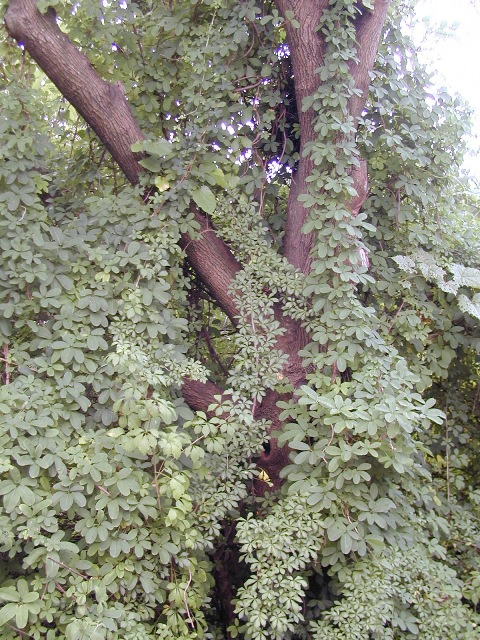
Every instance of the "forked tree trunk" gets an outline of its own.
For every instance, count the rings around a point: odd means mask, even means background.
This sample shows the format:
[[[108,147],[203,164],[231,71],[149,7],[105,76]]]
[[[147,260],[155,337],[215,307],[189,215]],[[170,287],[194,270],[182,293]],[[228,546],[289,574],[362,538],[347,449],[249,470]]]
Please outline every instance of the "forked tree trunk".
[[[57,87],[99,137],[130,182],[136,184],[142,171],[138,156],[131,151],[132,144],[145,138],[133,116],[120,83],[111,84],[100,78],[87,59],[58,27],[54,10],[41,15],[36,7],[36,0],[11,0],[4,17],[9,34],[20,42]],[[306,274],[310,271],[314,234],[301,233],[309,212],[297,198],[308,190],[307,180],[313,168],[312,160],[303,153],[306,144],[315,139],[313,108],[302,111],[302,100],[318,90],[319,76],[316,70],[322,65],[325,44],[317,27],[323,12],[329,5],[329,0],[276,0],[277,8],[284,18],[294,77],[301,134],[301,158],[291,186],[286,215],[285,256],[296,269]],[[198,210],[193,212],[202,232],[196,237],[182,236],[181,243],[190,264],[223,311],[234,321],[239,312],[229,290],[234,277],[242,267],[223,240],[215,232],[209,220]],[[373,10],[362,9],[355,22],[357,41],[357,61],[349,65],[358,93],[352,97],[349,107],[350,114],[356,121],[363,109],[369,84],[369,79],[390,0],[375,0]],[[310,340],[299,324],[282,316],[281,303],[275,313],[286,331],[276,345],[289,357],[283,375],[297,389],[307,377],[299,352]],[[185,380],[183,387],[184,398],[193,409],[205,411],[222,389],[214,384]],[[258,463],[267,471],[275,487],[280,483],[279,473],[288,461],[288,451],[277,447],[274,441]],[[270,391],[257,409],[255,417],[270,419],[275,430],[280,427],[277,392]],[[356,216],[367,194],[366,168],[364,163],[352,176],[359,195],[350,204],[352,216]],[[233,592],[232,582],[219,571],[217,585],[228,602]],[[226,602],[225,612],[228,618],[233,614],[230,603]],[[300,27],[294,28],[289,18],[293,15]],[[232,553],[228,547],[221,553]]]

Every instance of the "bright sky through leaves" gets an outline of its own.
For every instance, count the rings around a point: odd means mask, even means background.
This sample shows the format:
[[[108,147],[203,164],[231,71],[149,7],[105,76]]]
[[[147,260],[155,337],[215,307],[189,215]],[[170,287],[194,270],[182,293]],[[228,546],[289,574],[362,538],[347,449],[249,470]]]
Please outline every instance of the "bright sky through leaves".
[[[431,37],[424,41],[425,30],[420,27],[415,35],[416,42],[420,42],[425,51],[425,58],[430,68],[438,72],[438,84],[446,84],[449,90],[458,93],[466,99],[474,110],[473,131],[475,138],[471,143],[472,151],[480,148],[480,81],[478,71],[478,61],[480,57],[480,4],[473,0],[457,0],[453,3],[449,0],[420,0],[417,7],[418,20],[429,19],[431,25],[442,25],[450,35],[438,38]],[[465,165],[480,179],[480,156],[468,158]]]

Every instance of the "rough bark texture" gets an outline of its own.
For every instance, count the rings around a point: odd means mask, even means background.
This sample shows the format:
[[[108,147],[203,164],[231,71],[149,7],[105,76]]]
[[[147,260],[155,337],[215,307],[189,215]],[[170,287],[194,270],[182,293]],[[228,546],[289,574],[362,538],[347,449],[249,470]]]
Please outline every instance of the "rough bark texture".
[[[133,116],[121,85],[108,83],[99,76],[88,60],[59,29],[53,9],[42,15],[37,9],[35,0],[11,0],[4,17],[8,33],[21,43],[66,98],[94,130],[132,184],[136,184],[143,170],[131,148],[132,143],[146,139]],[[301,137],[299,166],[293,177],[287,208],[284,248],[284,254],[294,267],[306,274],[311,270],[314,234],[302,234],[302,230],[309,212],[297,198],[307,192],[307,179],[313,168],[312,160],[304,152],[306,144],[315,139],[313,109],[302,111],[303,99],[317,92],[319,81],[317,70],[322,64],[324,55],[324,42],[317,28],[323,12],[329,5],[329,0],[275,0],[278,9],[284,18],[293,71]],[[209,220],[196,209],[194,215],[201,231],[194,238],[184,235],[180,241],[190,264],[223,311],[234,321],[239,312],[229,290],[233,279],[242,267],[224,241],[217,236]],[[350,70],[360,95],[353,96],[349,105],[350,114],[357,121],[365,104],[371,71],[390,0],[376,0],[374,10],[362,9],[355,22],[357,37],[357,61],[350,64]],[[290,357],[283,373],[285,379],[296,389],[304,382],[307,374],[298,352],[308,343],[308,337],[299,323],[283,316],[280,302],[275,309],[275,315],[285,330],[276,346]],[[212,556],[218,564],[217,586],[225,603],[227,620],[234,616],[231,601],[235,591],[235,579],[220,565],[238,566],[238,553],[228,541]],[[182,387],[184,398],[192,409],[207,411],[223,390],[212,382],[203,383],[186,379]],[[288,462],[288,449],[279,447],[272,439],[258,463],[267,472],[275,489],[280,483],[279,473]],[[273,430],[281,427],[278,399],[288,399],[271,390],[256,410],[255,417],[271,420]],[[358,195],[348,204],[353,217],[357,215],[367,195],[367,170],[364,162],[352,175]],[[260,494],[270,487],[257,483],[254,490]],[[288,18],[291,12],[299,25],[295,29]]]
[[[323,12],[329,5],[329,0],[318,0],[314,2],[306,2],[302,0],[276,0],[276,4],[281,14],[286,18],[288,12],[292,12],[300,27],[295,29],[287,18],[285,26],[290,50],[301,133],[300,162],[292,180],[287,210],[284,245],[284,255],[296,268],[306,274],[310,271],[312,262],[311,253],[314,241],[314,233],[305,234],[301,232],[309,212],[297,198],[308,191],[306,180],[311,173],[314,166],[309,156],[304,154],[305,145],[316,137],[313,127],[314,113],[312,108],[302,112],[302,105],[304,98],[314,94],[319,85],[319,77],[317,71],[323,62],[324,44],[321,34],[316,29]],[[370,75],[390,0],[376,0],[374,11],[363,9],[355,22],[357,37],[357,62],[350,64],[350,70],[359,94],[352,97],[349,106],[350,113],[356,121],[360,115],[366,101],[370,79]],[[358,212],[366,197],[364,166],[360,171],[353,174],[354,185],[360,196],[354,200],[353,205]]]
[[[363,13],[359,15],[355,23],[356,29],[357,51],[357,62],[350,63],[349,67],[357,89],[360,91],[360,95],[355,95],[351,97],[349,108],[350,114],[356,119],[360,116],[365,104],[370,83],[370,73],[373,67],[375,58],[390,2],[390,0],[375,0],[373,11],[367,9],[363,9]]]
[[[193,410],[206,411],[208,406],[217,402],[215,396],[221,396],[223,392],[222,389],[212,382],[208,381],[204,383],[199,381],[193,380],[186,378],[182,387],[182,393],[184,398],[187,403]]]
[[[199,237],[193,239],[184,235],[180,244],[186,253],[190,264],[195,271],[200,275],[202,280],[222,309],[235,324],[235,318],[239,312],[229,292],[230,284],[241,267],[226,244],[216,234],[211,222],[198,212],[194,212],[195,220],[200,228]]]
[[[26,49],[69,102],[70,102],[103,142],[130,182],[136,183],[142,170],[131,150],[131,144],[144,139],[144,135],[132,115],[130,108],[120,85],[109,83],[100,78],[91,65],[87,57],[78,50],[58,27],[55,13],[51,8],[46,14],[42,14],[37,10],[35,0],[15,0],[9,3],[4,19],[9,34],[18,41],[23,43]]]
[[[76,109],[105,145],[130,182],[135,185],[144,170],[138,162],[138,155],[131,151],[131,144],[146,139],[133,115],[120,84],[106,82],[99,76],[86,57],[70,41],[57,25],[55,13],[51,9],[44,15],[37,10],[35,0],[11,0],[4,16],[5,24],[10,35],[23,45],[64,96]],[[228,293],[228,288],[240,266],[225,243],[216,234],[206,218],[197,210],[195,218],[200,227],[200,237],[183,236],[182,245],[193,267],[226,314],[233,318],[238,311]]]
[[[295,80],[295,90],[301,137],[299,165],[293,177],[288,201],[284,245],[284,255],[296,268],[305,273],[310,270],[313,235],[301,234],[301,229],[305,223],[308,212],[297,198],[307,190],[306,179],[310,174],[314,165],[309,156],[304,155],[305,145],[316,137],[313,127],[314,113],[312,108],[302,111],[303,99],[315,93],[319,85],[317,70],[323,62],[324,50],[324,43],[319,32],[316,30],[324,10],[329,4],[329,0],[318,0],[314,2],[304,2],[300,0],[275,0],[279,11],[285,18],[289,10],[301,26],[295,29],[287,18],[285,24],[290,51],[292,68]]]
[[[74,106],[108,149],[130,182],[136,185],[143,170],[130,146],[145,137],[134,118],[120,83],[107,83],[94,70],[86,56],[79,51],[60,30],[53,9],[42,15],[37,9],[35,0],[11,0],[4,17],[8,33],[23,45],[70,103]],[[302,111],[303,99],[317,91],[319,80],[317,70],[323,62],[324,42],[317,28],[323,12],[329,5],[329,0],[275,0],[279,11],[286,17],[290,11],[300,26],[295,29],[287,18],[285,24],[291,56],[301,134],[300,161],[292,182],[287,209],[284,256],[303,273],[309,273],[314,235],[300,232],[309,214],[297,197],[307,191],[307,179],[313,168],[311,159],[303,153],[306,144],[315,138],[313,109]],[[238,310],[228,289],[241,266],[229,248],[216,234],[209,220],[198,211],[193,212],[201,231],[194,238],[184,235],[180,241],[190,264],[222,309],[234,323]],[[358,61],[350,65],[352,75],[361,94],[352,98],[350,105],[351,116],[358,118],[365,103],[370,73],[390,0],[376,0],[374,11],[363,9],[356,20]],[[286,331],[276,346],[290,357],[284,373],[286,379],[297,389],[305,379],[306,373],[298,353],[308,343],[308,336],[298,323],[282,316],[280,304],[275,313]],[[222,391],[216,384],[185,380],[182,389],[185,399],[192,408],[205,411]],[[279,471],[288,462],[288,451],[278,448],[274,440],[259,462],[277,484]],[[271,390],[257,410],[256,417],[271,419],[273,430],[279,427],[278,393]],[[349,204],[353,215],[357,215],[367,194],[366,167],[363,163],[352,176],[359,195]]]

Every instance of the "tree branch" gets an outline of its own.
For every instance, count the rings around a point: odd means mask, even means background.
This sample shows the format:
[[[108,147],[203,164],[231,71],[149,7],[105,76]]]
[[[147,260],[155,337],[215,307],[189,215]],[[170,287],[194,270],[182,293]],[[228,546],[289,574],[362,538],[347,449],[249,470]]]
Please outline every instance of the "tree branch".
[[[321,34],[317,30],[323,12],[329,5],[328,0],[320,0],[316,2],[306,2],[302,0],[276,0],[276,4],[281,14],[285,17],[287,37],[289,45],[295,84],[301,138],[299,166],[293,177],[288,201],[284,243],[284,255],[296,268],[306,274],[310,271],[312,260],[311,254],[315,237],[315,233],[304,234],[301,230],[307,220],[309,212],[297,198],[308,191],[306,179],[310,175],[314,165],[310,157],[303,155],[305,145],[316,137],[313,127],[313,123],[315,115],[313,109],[302,111],[302,104],[304,97],[315,94],[320,82],[317,70],[323,63],[324,55],[324,44]],[[360,95],[353,95],[349,103],[349,111],[356,121],[361,113],[367,97],[370,80],[370,75],[390,0],[376,0],[374,11],[361,8],[361,12],[355,22],[357,38],[357,62],[351,62],[349,66],[356,88],[360,90]],[[367,195],[366,165],[362,163],[358,170],[353,171],[352,176],[358,195],[349,205],[353,215],[357,215]],[[287,12],[292,12],[300,27],[294,29],[287,17]]]
[[[143,170],[131,148],[132,143],[146,139],[131,111],[120,84],[105,82],[92,67],[87,57],[78,50],[58,27],[54,10],[42,14],[36,9],[36,0],[10,0],[4,18],[8,33],[21,43],[59,90],[97,134],[130,182],[136,185]],[[315,115],[313,109],[302,111],[303,100],[317,91],[320,80],[316,70],[323,64],[324,46],[322,35],[317,30],[323,11],[329,4],[329,0],[275,0],[284,17],[291,10],[300,27],[296,30],[286,18],[286,29],[290,50],[301,133],[300,163],[292,181],[288,205],[285,241],[285,255],[295,267],[307,274],[310,268],[314,235],[300,232],[309,214],[297,197],[308,190],[306,180],[313,168],[311,158],[303,156],[305,145],[316,137],[313,125]],[[231,282],[242,267],[223,240],[217,236],[209,220],[199,210],[194,210],[194,217],[200,228],[199,235],[192,238],[184,234],[180,242],[192,267],[226,314],[234,321],[238,310],[229,291]],[[351,72],[363,96],[351,101],[350,108],[357,118],[364,106],[369,80],[369,75],[389,0],[377,0],[374,12],[363,11],[356,22],[359,62],[351,66]],[[287,330],[276,346],[290,357],[283,376],[296,388],[304,381],[305,370],[298,352],[309,340],[299,323],[283,317],[279,304],[275,314]],[[182,387],[184,398],[192,409],[205,411],[223,391],[212,382],[203,383],[186,379]],[[279,470],[288,460],[288,449],[279,449],[273,441],[270,450],[261,459],[275,483]],[[272,389],[257,410],[257,417],[271,419],[274,427],[279,427],[278,393]]]
[[[121,87],[104,81],[94,70],[86,56],[75,47],[57,25],[55,12],[50,8],[46,14],[42,14],[37,10],[35,0],[11,0],[5,13],[4,19],[8,33],[23,46],[65,97],[70,102],[103,142],[131,183],[137,183],[142,169],[131,150],[131,145],[145,137],[134,119]]]
[[[189,263],[199,276],[222,309],[235,325],[239,312],[229,292],[230,285],[234,277],[242,267],[224,241],[216,235],[215,231],[210,221],[198,211],[194,211],[195,220],[200,227],[199,237],[193,239],[186,235],[182,235],[180,245],[187,255]]]
[[[58,27],[55,12],[50,9],[43,15],[36,9],[36,0],[11,0],[5,13],[4,18],[8,33],[23,46],[60,91],[92,128],[118,164],[129,181],[136,185],[143,170],[131,148],[132,143],[146,139],[132,113],[120,84],[106,82],[96,72],[85,55],[78,50]],[[225,313],[232,319],[238,312],[228,290],[231,282],[241,267],[223,240],[217,236],[211,223],[197,210],[194,217],[200,226],[200,238],[193,238],[184,234],[181,243],[192,266]]]
[[[313,235],[302,234],[301,230],[306,221],[308,211],[297,198],[307,191],[306,178],[310,175],[314,165],[310,157],[304,155],[305,145],[316,138],[313,123],[315,114],[313,108],[302,111],[303,99],[316,93],[319,83],[318,68],[322,65],[324,54],[324,41],[317,29],[323,12],[329,4],[329,0],[317,0],[313,2],[293,0],[276,0],[277,9],[285,19],[285,26],[295,84],[296,105],[299,119],[301,140],[299,153],[300,157],[298,168],[293,176],[288,200],[284,242],[284,255],[294,267],[305,273],[310,270]],[[294,28],[287,17],[287,12],[292,12],[300,27]]]
[[[357,47],[357,62],[351,61],[349,64],[350,71],[355,82],[355,87],[360,90],[360,95],[353,95],[350,100],[349,107],[350,114],[356,119],[360,116],[366,101],[370,84],[370,73],[373,67],[388,9],[391,0],[375,0],[373,11],[362,7],[362,9],[355,22]]]
[[[206,413],[209,406],[218,402],[214,397],[223,395],[223,390],[210,380],[205,383],[187,378],[186,378],[182,386],[182,393],[183,397],[191,409],[205,412]]]

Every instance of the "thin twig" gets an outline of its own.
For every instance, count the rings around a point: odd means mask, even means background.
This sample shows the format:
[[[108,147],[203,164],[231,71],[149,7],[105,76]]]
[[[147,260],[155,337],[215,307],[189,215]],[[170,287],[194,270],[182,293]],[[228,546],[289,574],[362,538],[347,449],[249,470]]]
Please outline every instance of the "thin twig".
[[[189,579],[183,593],[183,598],[186,610],[187,616],[187,618],[193,630],[195,628],[195,624],[191,616],[187,600],[187,592],[190,585],[192,581],[192,576],[190,568],[189,569]]]
[[[154,478],[154,484],[156,492],[159,511],[162,511],[161,499],[160,492],[158,484],[158,477],[160,473],[162,472],[157,470],[157,464],[156,455],[154,451],[153,456]]]
[[[88,576],[83,574],[72,568],[60,561],[58,561],[51,557],[47,557],[47,559],[62,567],[75,574],[87,580],[89,579]]]
[[[445,412],[446,417],[445,420],[445,427],[446,449],[446,472],[447,494],[447,500],[449,506],[450,504],[451,495],[450,486],[450,449],[449,436],[448,413],[448,400],[446,401]],[[450,508],[448,514],[448,520],[450,517]]]
[[[2,359],[5,364],[5,383],[7,386],[10,382],[9,358],[9,351],[8,344],[4,342],[3,349],[3,354],[4,358]]]
[[[405,300],[404,302],[403,300],[400,306],[395,314],[389,327],[387,331],[387,333],[390,333],[392,330],[396,320],[398,316],[402,310],[405,304]]]

